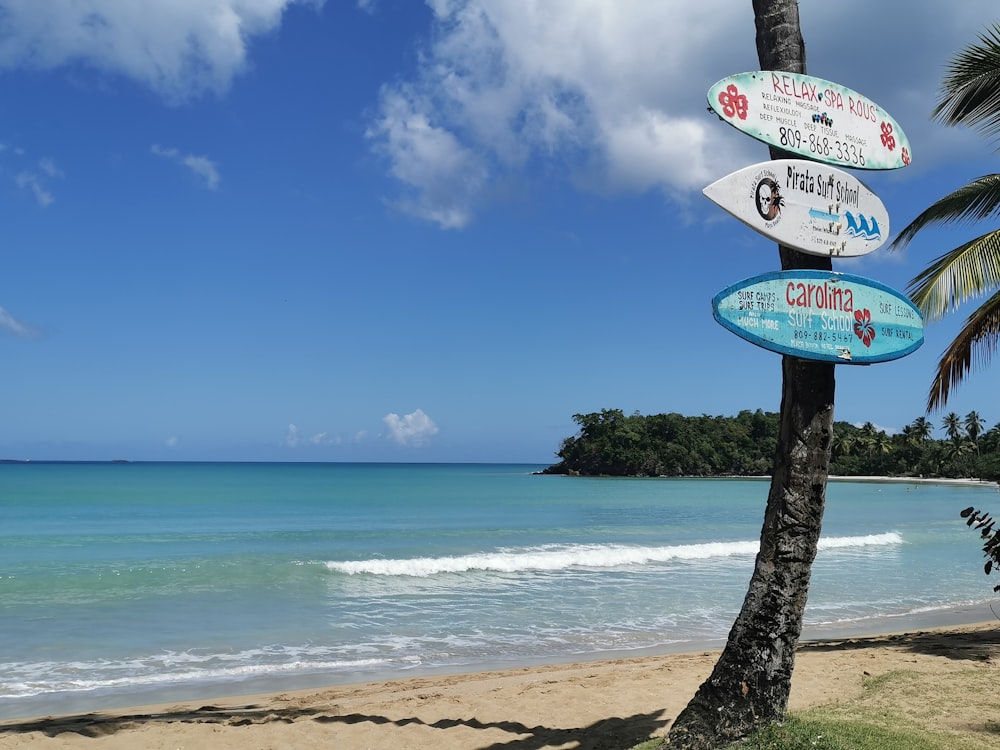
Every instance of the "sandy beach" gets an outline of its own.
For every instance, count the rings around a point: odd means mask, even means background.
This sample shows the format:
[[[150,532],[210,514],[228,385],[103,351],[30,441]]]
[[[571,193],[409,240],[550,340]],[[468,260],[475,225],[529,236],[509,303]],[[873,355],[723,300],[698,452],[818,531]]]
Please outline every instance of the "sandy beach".
[[[662,736],[715,664],[717,651],[701,652],[366,683],[325,689],[241,697],[202,703],[160,705],[81,715],[0,722],[0,748],[40,748],[234,750],[331,747],[355,749],[392,747],[413,750],[516,750],[626,748],[648,737]],[[981,735],[984,747],[995,741],[1000,714],[993,695],[1000,676],[1000,621],[968,626],[954,626],[867,637],[803,641],[797,658],[790,704],[792,712],[817,707],[844,707],[864,715],[866,702],[885,710],[907,713],[912,724],[974,738]],[[877,695],[864,686],[874,680],[882,687]],[[905,685],[892,686],[893,676],[905,676]]]

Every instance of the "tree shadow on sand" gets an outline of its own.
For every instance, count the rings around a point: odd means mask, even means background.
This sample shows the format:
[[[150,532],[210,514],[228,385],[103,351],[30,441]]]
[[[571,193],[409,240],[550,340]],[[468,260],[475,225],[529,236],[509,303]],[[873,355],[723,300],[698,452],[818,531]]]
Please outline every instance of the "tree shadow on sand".
[[[217,724],[236,727],[256,724],[285,723],[307,720],[330,725],[366,723],[405,726],[415,724],[442,730],[460,726],[476,729],[499,729],[517,737],[481,746],[476,750],[540,750],[575,742],[577,750],[603,750],[630,746],[647,739],[671,722],[661,712],[603,719],[588,726],[568,729],[543,726],[529,727],[517,721],[482,722],[476,719],[446,719],[430,722],[414,717],[400,719],[357,713],[339,715],[326,708],[272,708],[252,704],[225,708],[208,705],[199,708],[155,713],[118,715],[94,713],[0,724],[0,734],[39,732],[53,738],[67,732],[90,738],[98,738],[153,723]]]
[[[933,631],[922,631],[890,635],[804,642],[800,644],[799,652],[809,652],[838,651],[879,647],[893,647],[918,654],[943,657],[955,660],[984,661],[1000,660],[1000,626],[999,627],[966,632],[947,630],[937,632]]]

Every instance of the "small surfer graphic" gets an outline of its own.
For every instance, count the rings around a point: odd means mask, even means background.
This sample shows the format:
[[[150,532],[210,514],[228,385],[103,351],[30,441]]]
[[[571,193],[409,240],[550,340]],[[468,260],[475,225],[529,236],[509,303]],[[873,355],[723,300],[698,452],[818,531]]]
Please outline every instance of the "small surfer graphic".
[[[784,201],[780,193],[779,185],[771,177],[765,177],[758,182],[755,193],[757,210],[761,217],[766,221],[770,222],[778,218]]]

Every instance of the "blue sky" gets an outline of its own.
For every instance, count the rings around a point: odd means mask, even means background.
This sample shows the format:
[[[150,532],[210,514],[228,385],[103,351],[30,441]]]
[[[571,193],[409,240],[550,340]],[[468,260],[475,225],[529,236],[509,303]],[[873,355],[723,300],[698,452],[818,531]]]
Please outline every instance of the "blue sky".
[[[701,189],[731,171],[767,159],[767,149],[707,112],[706,90],[726,75],[758,69],[751,2],[619,0],[143,0],[0,0],[0,388],[0,457],[46,459],[417,461],[553,462],[561,440],[576,431],[571,415],[618,407],[628,412],[733,415],[742,409],[780,409],[780,356],[748,344],[713,322],[710,299],[734,281],[779,268],[776,247],[707,201]],[[969,0],[953,5],[911,0],[902,19],[896,3],[803,1],[800,9],[809,73],[858,90],[890,112],[910,136],[914,162],[902,171],[854,173],[882,197],[896,231],[935,199],[997,166],[993,144],[973,133],[930,121],[945,63],[996,19],[996,0]],[[936,360],[965,318],[928,325],[924,347],[902,360],[865,367],[838,366],[836,418],[897,431],[922,413]],[[835,269],[874,278],[899,290],[932,259],[984,229],[958,226],[927,233],[904,250],[835,261]],[[976,372],[951,398],[947,411],[978,411],[990,426],[1000,420],[991,370]]]

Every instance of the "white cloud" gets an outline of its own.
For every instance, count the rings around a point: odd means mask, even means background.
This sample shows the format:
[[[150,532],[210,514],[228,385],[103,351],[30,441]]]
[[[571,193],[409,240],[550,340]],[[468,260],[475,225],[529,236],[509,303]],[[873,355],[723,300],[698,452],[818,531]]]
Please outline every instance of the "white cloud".
[[[35,328],[17,319],[10,314],[4,308],[0,307],[0,331],[5,331],[19,337],[26,338],[33,338],[36,334]]]
[[[179,441],[176,436],[170,436],[163,442],[167,448],[174,448],[178,445]]]
[[[389,437],[400,445],[417,446],[425,444],[429,438],[438,432],[438,428],[431,418],[418,408],[413,412],[402,417],[394,413],[387,414],[383,420],[389,430]]]
[[[434,14],[432,37],[413,80],[383,87],[377,115],[367,133],[375,151],[386,158],[391,174],[404,186],[399,206],[446,229],[466,225],[495,183],[517,173],[530,161],[546,160],[593,189],[688,191],[710,182],[733,148],[710,138],[718,123],[704,114],[705,90],[715,79],[691,78],[686,51],[712,49],[723,62],[731,53],[723,42],[739,22],[752,24],[752,11],[734,12],[730,0],[704,0],[698,3],[607,2],[603,0],[522,0],[498,3],[487,0],[428,1]]]
[[[46,157],[41,159],[38,165],[39,169],[51,178],[60,178],[64,176],[62,172],[55,164],[51,158]]]
[[[873,428],[878,432],[883,432],[890,436],[894,435],[900,432],[900,430],[894,427],[889,427],[873,424]],[[852,425],[857,428],[863,428],[866,423],[856,422]]]
[[[495,191],[495,185],[522,179],[528,168],[597,191],[661,191],[669,197],[691,200],[705,185],[739,166],[768,158],[766,148],[707,113],[706,93],[711,84],[725,76],[758,68],[752,4],[728,0],[672,1],[624,0],[427,0],[433,23],[415,71],[404,80],[384,86],[367,135],[400,187],[399,207],[445,228],[464,227]],[[905,126],[912,143],[934,142],[935,159],[944,160],[970,139],[929,121],[944,65],[960,47],[975,40],[995,10],[996,0],[965,0],[960,10],[942,15],[939,2],[913,0],[907,4],[907,35],[885,35],[896,22],[896,7],[855,0],[835,4],[803,3],[800,11],[803,34],[809,49],[809,72],[856,89],[873,98]],[[851,29],[850,39],[828,32],[840,18],[865,19]]]
[[[296,2],[320,8],[326,0],[72,0],[3,0],[0,16],[0,68],[52,69],[75,62],[130,78],[177,102],[206,92],[223,92],[245,67],[250,38],[275,30],[280,24],[283,12]]]
[[[285,446],[292,448],[307,446],[330,445],[336,442],[325,432],[317,433],[311,436],[300,436],[298,427],[292,422],[288,427],[284,443]]]
[[[381,117],[368,129],[366,136],[374,141],[376,150],[388,159],[391,173],[402,182],[414,188],[413,197],[402,200],[398,205],[406,212],[434,222],[445,228],[462,228],[470,219],[470,208],[463,199],[480,191],[488,175],[488,169],[484,160],[471,149],[463,145],[453,133],[432,123],[420,103],[407,90],[383,92]]]
[[[54,202],[54,197],[51,192],[43,187],[40,176],[33,172],[26,171],[18,174],[15,180],[19,188],[30,190],[34,196],[39,206],[43,207],[47,207]]]
[[[47,179],[58,179],[64,176],[62,172],[50,158],[43,158],[38,162],[37,169],[22,170],[16,175],[15,182],[20,189],[29,191],[34,197],[39,206],[44,208],[50,206],[56,199],[47,185]]]
[[[184,154],[174,147],[163,147],[155,143],[151,148],[151,152],[155,155],[175,162],[187,168],[203,181],[206,187],[211,190],[217,190],[221,179],[217,164],[206,157],[189,154]]]

